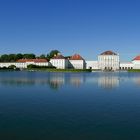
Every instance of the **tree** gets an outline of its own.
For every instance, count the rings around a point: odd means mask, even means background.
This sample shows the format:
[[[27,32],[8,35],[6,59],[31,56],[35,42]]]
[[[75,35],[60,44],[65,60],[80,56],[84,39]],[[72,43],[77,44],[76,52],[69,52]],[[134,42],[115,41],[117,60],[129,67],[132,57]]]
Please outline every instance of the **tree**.
[[[41,59],[46,59],[46,56],[43,54],[38,57]]]
[[[2,57],[0,58],[1,62],[8,62],[9,60],[9,56],[6,54],[0,56]]]
[[[20,59],[23,59],[23,54],[19,53],[16,55],[16,61]]]
[[[14,54],[9,54],[8,59],[9,62],[15,62],[16,60],[16,55]]]
[[[23,58],[26,59],[35,59],[36,57],[36,55],[34,54],[23,54]]]
[[[61,52],[57,50],[52,50],[48,55],[47,53],[47,58],[50,59],[54,57],[54,55],[56,55]]]

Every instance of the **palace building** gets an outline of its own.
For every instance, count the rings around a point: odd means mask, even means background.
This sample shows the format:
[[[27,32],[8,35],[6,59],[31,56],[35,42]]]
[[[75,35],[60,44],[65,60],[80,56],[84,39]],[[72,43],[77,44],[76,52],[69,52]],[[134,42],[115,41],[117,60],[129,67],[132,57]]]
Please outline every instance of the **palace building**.
[[[56,67],[58,69],[67,69],[68,67],[68,59],[67,59],[62,55],[59,53],[53,57],[50,61],[51,65]]]
[[[111,51],[107,51],[102,53],[98,56],[98,68],[102,70],[119,70],[120,64],[119,54],[117,54]]]
[[[132,61],[133,65],[133,69],[140,69],[140,55],[136,56]]]
[[[0,62],[0,67],[6,67],[7,68],[12,65],[16,66],[18,68],[22,69],[27,68],[28,65],[33,64],[31,65],[44,66],[50,66],[51,65],[49,61],[45,59],[20,59],[16,62]]]
[[[75,54],[69,57],[65,57],[59,53],[52,58],[49,61],[45,59],[21,59],[16,62],[0,62],[0,67],[8,67],[12,65],[14,65],[18,68],[22,69],[27,68],[27,66],[31,64],[39,66],[54,66],[58,69],[89,69],[107,71],[105,70],[114,71],[122,70],[135,69],[140,69],[140,55],[137,56],[129,62],[120,62],[120,58],[119,54],[112,51],[106,51],[98,55],[98,60],[94,61],[88,61],[84,59],[81,55],[77,54]]]
[[[70,67],[68,68],[81,69],[85,69],[86,67],[86,63],[84,59],[78,54],[76,54],[72,56],[69,58],[69,65]]]

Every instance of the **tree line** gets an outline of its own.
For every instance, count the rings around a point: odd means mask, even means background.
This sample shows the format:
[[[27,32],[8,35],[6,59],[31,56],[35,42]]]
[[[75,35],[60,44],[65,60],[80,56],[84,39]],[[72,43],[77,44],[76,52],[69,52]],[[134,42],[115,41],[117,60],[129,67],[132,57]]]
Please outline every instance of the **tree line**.
[[[57,50],[52,50],[51,52],[46,55],[44,54],[40,54],[42,55],[38,56],[32,53],[28,54],[24,54],[20,53],[16,54],[4,54],[0,56],[0,62],[15,62],[20,59],[34,59],[38,58],[41,59],[45,59],[50,60],[53,56],[58,54],[59,53],[61,52]]]

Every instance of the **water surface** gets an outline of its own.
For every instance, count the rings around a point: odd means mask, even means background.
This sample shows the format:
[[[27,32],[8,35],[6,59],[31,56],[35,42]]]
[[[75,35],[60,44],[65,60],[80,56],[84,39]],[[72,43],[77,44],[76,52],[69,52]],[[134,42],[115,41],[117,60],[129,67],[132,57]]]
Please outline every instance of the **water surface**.
[[[88,73],[57,73],[35,72],[0,72],[0,139],[3,140],[139,140],[140,138],[140,73],[115,72],[105,73],[100,72]]]

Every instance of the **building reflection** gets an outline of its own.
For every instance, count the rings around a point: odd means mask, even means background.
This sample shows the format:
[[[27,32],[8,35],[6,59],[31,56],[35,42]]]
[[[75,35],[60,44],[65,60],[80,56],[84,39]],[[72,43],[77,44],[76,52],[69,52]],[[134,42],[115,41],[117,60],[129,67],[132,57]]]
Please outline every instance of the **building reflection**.
[[[63,73],[50,73],[46,75],[41,76],[39,75],[35,75],[35,73],[31,73],[31,75],[28,74],[23,76],[24,75],[16,76],[4,76],[0,77],[0,85],[9,86],[33,86],[35,85],[48,86],[52,89],[54,89],[56,90],[60,88],[65,85],[72,85],[76,87],[78,87],[83,84],[85,83],[85,76],[82,74]]]
[[[61,87],[63,87],[61,86],[65,84],[65,77],[63,73],[54,73],[50,75],[48,84],[49,84],[51,88],[56,90],[60,88]]]
[[[118,87],[119,87],[119,77],[118,76],[106,75],[104,76],[100,76],[98,79],[98,86],[105,89],[112,89]]]
[[[140,77],[138,76],[139,77],[134,77],[133,79],[134,83],[135,83],[140,86]]]
[[[70,79],[70,84],[76,86],[76,87],[80,87],[80,84],[81,86],[84,82],[84,76],[82,75],[83,76],[79,75],[72,74],[71,73],[70,77],[69,81]]]
[[[28,72],[28,73],[11,74],[11,73],[8,75],[5,73],[0,76],[0,86],[16,86],[20,87],[25,86],[43,86],[46,88],[50,87],[52,89],[56,90],[60,89],[65,86],[72,86],[77,87],[84,86],[86,87],[87,85],[94,88],[95,87],[106,89],[113,89],[117,87],[119,87],[120,84],[127,83],[129,84],[133,82],[133,83],[139,85],[140,87],[140,75],[135,73],[134,74],[130,73],[104,72],[86,73],[33,73],[35,72],[31,73]]]
[[[74,87],[86,86],[97,87],[105,89],[113,89],[117,87],[119,87],[120,84],[128,82],[133,82],[139,85],[140,85],[140,76],[136,75],[134,75],[130,76],[129,74],[125,73],[113,73],[109,72],[103,73],[105,72],[100,72],[98,73],[90,73],[86,74],[80,73],[44,73],[40,75],[41,74],[31,73],[30,75],[30,73],[23,75],[22,74],[18,76],[16,75],[9,76],[5,75],[1,75],[0,80],[0,86],[19,86],[17,87],[24,86],[45,86],[46,89],[48,85],[51,89],[53,89],[57,90],[67,85],[68,86],[76,86]]]

